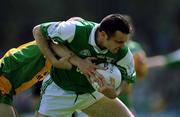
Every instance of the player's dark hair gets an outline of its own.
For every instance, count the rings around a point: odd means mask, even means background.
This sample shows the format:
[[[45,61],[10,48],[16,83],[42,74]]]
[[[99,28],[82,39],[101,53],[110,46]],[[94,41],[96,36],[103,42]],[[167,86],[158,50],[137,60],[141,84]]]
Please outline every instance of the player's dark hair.
[[[122,16],[124,15],[118,14],[112,14],[107,16],[100,22],[99,31],[104,31],[106,32],[108,36],[113,36],[113,34],[117,31],[121,31],[122,33],[129,34],[130,32],[130,23]]]

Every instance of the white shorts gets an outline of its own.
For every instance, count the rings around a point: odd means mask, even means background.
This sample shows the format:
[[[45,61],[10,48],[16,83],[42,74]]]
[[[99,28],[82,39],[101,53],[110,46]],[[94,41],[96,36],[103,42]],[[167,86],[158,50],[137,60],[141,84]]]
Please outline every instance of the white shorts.
[[[44,79],[42,86],[41,93],[41,98],[39,107],[38,112],[44,115],[45,115],[53,117],[71,117],[73,112],[77,110],[82,110],[88,107],[96,102],[103,97],[103,94],[100,93],[96,91],[90,94],[88,93],[80,95],[79,94],[78,98],[76,93],[72,91],[68,91],[61,88],[55,84],[52,80],[49,75]],[[77,97],[77,101],[76,99]]]

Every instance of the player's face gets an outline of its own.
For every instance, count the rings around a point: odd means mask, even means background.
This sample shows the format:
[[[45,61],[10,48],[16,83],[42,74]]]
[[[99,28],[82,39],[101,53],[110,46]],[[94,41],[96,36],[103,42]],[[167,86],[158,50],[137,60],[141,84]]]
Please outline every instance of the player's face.
[[[126,43],[128,39],[128,35],[119,31],[116,31],[114,35],[110,37],[106,37],[106,38],[104,42],[104,47],[106,47],[109,51],[113,53],[117,53],[120,48],[123,48],[124,44]]]

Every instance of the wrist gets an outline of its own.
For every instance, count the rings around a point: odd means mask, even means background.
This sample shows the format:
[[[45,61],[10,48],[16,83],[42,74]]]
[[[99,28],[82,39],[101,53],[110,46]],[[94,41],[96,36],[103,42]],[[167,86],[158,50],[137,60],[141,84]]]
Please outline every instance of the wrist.
[[[57,67],[58,60],[57,59],[53,59],[55,60],[51,61],[52,65],[55,67]]]
[[[73,54],[69,57],[68,62],[77,67],[79,66],[79,62],[77,62],[81,59],[78,57],[74,54]]]

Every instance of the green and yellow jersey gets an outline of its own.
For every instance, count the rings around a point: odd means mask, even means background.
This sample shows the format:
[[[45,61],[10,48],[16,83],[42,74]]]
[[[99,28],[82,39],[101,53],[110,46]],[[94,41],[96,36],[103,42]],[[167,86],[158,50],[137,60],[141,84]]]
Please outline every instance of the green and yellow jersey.
[[[17,94],[29,88],[37,82],[41,80],[47,75],[51,65],[44,57],[41,53],[38,47],[35,42],[36,41],[32,41],[17,48],[14,48],[8,51],[0,60],[0,102],[4,102],[3,101],[8,104],[11,104],[12,102],[12,96],[15,94]],[[4,99],[5,97],[5,101]]]

